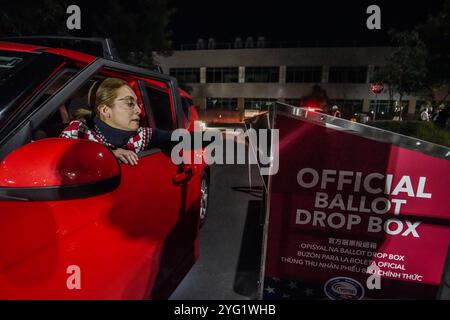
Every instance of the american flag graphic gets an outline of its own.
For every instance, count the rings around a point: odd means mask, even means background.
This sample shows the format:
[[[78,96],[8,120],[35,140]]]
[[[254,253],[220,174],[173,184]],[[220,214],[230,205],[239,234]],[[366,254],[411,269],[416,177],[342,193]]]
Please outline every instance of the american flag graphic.
[[[323,284],[317,283],[313,284],[300,281],[292,280],[281,279],[273,277],[267,277],[264,279],[263,298],[265,300],[310,300],[325,299],[326,296],[323,290]]]

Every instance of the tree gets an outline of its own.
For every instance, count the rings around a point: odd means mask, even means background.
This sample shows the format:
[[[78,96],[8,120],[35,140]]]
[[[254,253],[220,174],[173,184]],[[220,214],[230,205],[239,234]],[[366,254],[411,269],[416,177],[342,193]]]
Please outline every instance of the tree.
[[[312,86],[311,93],[301,98],[303,106],[316,106],[325,110],[326,106],[328,102],[328,98],[326,90],[322,89],[321,85],[316,84]]]
[[[386,84],[390,93],[390,100],[396,92],[399,96],[400,107],[403,105],[403,97],[406,95],[416,94],[422,90],[426,82],[428,66],[428,52],[424,42],[420,40],[418,32],[414,30],[410,31],[396,32],[392,30],[390,33],[392,40],[397,46],[392,53],[387,59],[387,64],[377,70],[372,78],[372,82],[382,82]]]
[[[149,66],[153,64],[153,50],[163,55],[167,55],[171,53],[170,33],[168,29],[170,18],[174,11],[169,8],[168,0],[136,0],[132,1],[118,0],[99,1],[85,0],[46,0],[31,2],[25,6],[17,4],[17,2],[7,2],[2,5],[0,29],[3,36],[44,35],[69,35],[87,37],[107,37],[113,40],[124,61],[141,66]],[[81,10],[82,29],[71,31],[66,29],[66,20],[68,16],[65,11],[70,4],[77,4]]]
[[[426,22],[419,25],[411,31],[397,32],[391,30],[391,37],[393,42],[398,46],[389,58],[386,65],[375,72],[372,81],[386,83],[390,92],[390,101],[395,93],[399,93],[401,101],[405,94],[414,94],[428,100],[438,106],[448,98],[450,94],[450,0],[446,0],[442,9],[437,15],[430,16]]]
[[[434,16],[430,16],[424,24],[419,25],[417,29],[421,39],[425,44],[429,53],[429,57],[427,63],[427,67],[428,71],[424,89],[422,96],[426,97],[440,105],[450,94],[450,0],[446,0],[440,13]],[[437,92],[442,92],[442,96],[438,96]]]
[[[171,50],[170,34],[167,30],[170,18],[174,11],[170,9],[167,0],[136,0],[132,1],[120,0],[112,0],[99,2],[103,5],[98,5],[98,1],[79,0],[80,6],[84,13],[86,7],[89,13],[87,19],[88,26],[87,30],[90,36],[105,37],[111,38],[115,43],[124,60],[137,65],[148,66],[153,64],[153,57],[152,52],[157,51],[164,55],[170,54]]]
[[[67,35],[66,22],[67,17],[66,13],[66,9],[69,4],[67,0],[45,0],[41,1],[4,1],[1,6],[0,17],[0,36],[4,37],[13,36],[38,35],[46,35],[50,34],[57,35]]]

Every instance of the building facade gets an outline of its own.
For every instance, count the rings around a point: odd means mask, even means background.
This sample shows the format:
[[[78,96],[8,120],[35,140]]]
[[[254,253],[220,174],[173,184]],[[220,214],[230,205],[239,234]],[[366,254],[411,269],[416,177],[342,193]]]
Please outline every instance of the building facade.
[[[168,57],[155,56],[164,72],[177,78],[179,83],[191,87],[194,103],[202,109],[222,109],[237,110],[258,109],[275,101],[280,101],[299,106],[302,97],[310,94],[313,86],[318,85],[327,92],[329,106],[338,105],[346,116],[356,113],[376,113],[379,119],[388,114],[388,95],[387,90],[376,96],[371,92],[370,79],[375,69],[385,64],[387,58],[394,49],[391,47],[312,47],[308,48],[257,48],[235,49],[183,50],[174,51],[173,55]],[[403,112],[411,115],[417,112],[419,105],[416,97],[405,96]]]

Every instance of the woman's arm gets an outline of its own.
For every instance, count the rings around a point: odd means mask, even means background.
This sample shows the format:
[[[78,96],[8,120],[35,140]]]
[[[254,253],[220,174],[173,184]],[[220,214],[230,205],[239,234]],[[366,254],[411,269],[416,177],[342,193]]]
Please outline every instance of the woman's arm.
[[[125,164],[131,165],[133,166],[138,164],[139,157],[138,156],[134,151],[117,148],[118,149],[111,150],[117,159],[121,162]]]

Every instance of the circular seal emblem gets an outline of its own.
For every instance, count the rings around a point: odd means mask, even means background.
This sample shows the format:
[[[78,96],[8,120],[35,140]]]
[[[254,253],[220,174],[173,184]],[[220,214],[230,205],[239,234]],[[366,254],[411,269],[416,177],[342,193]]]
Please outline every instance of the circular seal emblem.
[[[325,283],[324,287],[324,291],[328,298],[332,300],[359,300],[363,298],[365,292],[363,286],[357,281],[351,278],[343,277],[337,277],[329,280]]]

